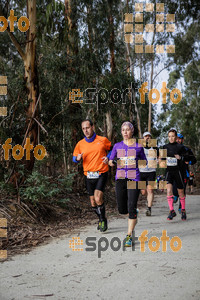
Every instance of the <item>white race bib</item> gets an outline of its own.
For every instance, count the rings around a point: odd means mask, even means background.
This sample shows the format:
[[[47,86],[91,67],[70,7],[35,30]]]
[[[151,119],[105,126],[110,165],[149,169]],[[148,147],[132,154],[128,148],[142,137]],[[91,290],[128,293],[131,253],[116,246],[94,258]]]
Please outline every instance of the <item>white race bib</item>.
[[[177,166],[177,158],[173,157],[167,157],[167,166]]]
[[[88,170],[87,174],[87,178],[90,179],[98,179],[99,177],[99,171],[93,172],[89,172]]]
[[[128,157],[122,157],[119,159],[121,163],[122,166],[127,166],[134,165],[136,161],[134,156],[130,156]]]

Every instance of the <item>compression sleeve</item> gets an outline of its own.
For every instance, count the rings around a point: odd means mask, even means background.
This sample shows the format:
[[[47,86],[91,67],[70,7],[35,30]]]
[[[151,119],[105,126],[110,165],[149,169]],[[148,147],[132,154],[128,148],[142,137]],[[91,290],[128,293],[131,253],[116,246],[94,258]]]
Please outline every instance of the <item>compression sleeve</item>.
[[[75,147],[74,151],[73,152],[73,156],[72,160],[74,163],[78,163],[80,162],[76,160],[77,155],[80,153],[81,153],[80,144],[80,142],[78,142]]]
[[[78,163],[81,162],[76,160],[76,156],[73,156],[72,162],[73,161],[74,163]]]
[[[113,151],[110,150],[107,155],[107,158],[110,159],[111,153]]]

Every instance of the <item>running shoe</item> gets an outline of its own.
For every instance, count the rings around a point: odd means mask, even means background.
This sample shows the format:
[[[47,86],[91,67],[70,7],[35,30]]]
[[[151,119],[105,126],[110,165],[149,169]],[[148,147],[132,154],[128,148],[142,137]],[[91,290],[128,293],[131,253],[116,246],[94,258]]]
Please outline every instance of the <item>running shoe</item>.
[[[171,210],[167,218],[167,220],[171,220],[176,216],[176,212],[173,210]]]
[[[131,247],[132,245],[132,238],[129,234],[128,236],[127,234],[124,246],[127,247]]]
[[[185,210],[181,210],[181,218],[184,222],[187,218],[186,215],[186,211]]]
[[[102,221],[101,222],[100,231],[103,232],[104,232],[108,229],[107,224],[107,219],[106,219]]]
[[[100,230],[101,226],[101,221],[99,221],[97,228],[97,230]]]
[[[151,216],[151,210],[147,209],[146,212],[146,216]]]
[[[178,196],[173,196],[173,203],[177,203],[178,199]]]

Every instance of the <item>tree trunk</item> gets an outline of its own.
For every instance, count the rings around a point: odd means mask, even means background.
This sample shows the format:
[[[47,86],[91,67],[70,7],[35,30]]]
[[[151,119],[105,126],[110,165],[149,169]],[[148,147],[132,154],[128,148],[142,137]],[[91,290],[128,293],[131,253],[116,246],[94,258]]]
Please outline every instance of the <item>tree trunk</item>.
[[[108,13],[109,31],[109,40],[110,58],[110,65],[111,73],[114,73],[116,68],[115,60],[114,47],[115,38],[114,31],[114,26],[112,10],[113,1],[111,0],[109,0],[108,3]]]
[[[65,156],[65,128],[63,124],[63,132],[62,141],[63,159],[64,171],[65,176],[67,172],[66,154]]]
[[[151,134],[151,129],[152,113],[152,104],[149,100],[149,109],[148,124],[148,130]],[[153,57],[151,60],[151,74],[150,85],[150,89],[154,88],[153,87],[153,75],[154,71],[153,66],[154,68],[153,61]]]
[[[138,130],[139,132],[139,137],[141,137],[142,136],[141,125],[140,117],[139,112],[137,105],[135,96],[135,92],[132,86],[132,82],[131,84],[131,89],[133,96],[133,100],[132,98],[134,105],[136,114]],[[130,71],[133,78],[134,78],[134,68],[132,60],[130,54],[128,45],[131,46],[127,43],[126,45],[128,61],[129,61]],[[133,119],[133,117],[131,113],[129,112],[130,120],[131,122]],[[127,72],[129,72],[129,68],[127,68]],[[130,111],[132,107],[130,105]],[[131,104],[131,99],[129,99],[130,101]]]
[[[67,42],[67,55],[68,63],[69,77],[71,72],[74,78],[75,76],[76,78],[76,68],[77,64],[76,59],[79,51],[78,50],[78,41],[77,20],[77,1],[67,0],[65,0],[65,18],[68,27],[67,32],[68,41]],[[77,129],[80,125],[78,120],[77,117],[73,117],[73,116],[77,116],[77,111],[81,112],[81,107],[79,103],[73,103],[70,101],[68,108],[68,112],[71,117],[72,122],[71,123],[71,128],[72,148],[77,142],[77,138],[78,132],[77,134]],[[74,85],[78,86],[78,79],[77,81],[75,77],[74,81]],[[74,88],[78,88],[76,87],[71,87]]]
[[[93,40],[92,35],[92,26],[90,18],[92,7],[92,5],[93,1],[91,0],[91,3],[89,3],[86,5],[87,9],[87,20],[88,34],[89,48],[91,54],[93,50],[92,43]]]
[[[113,0],[109,0],[108,3],[108,15],[107,15],[109,26],[109,42],[110,60],[110,70],[111,74],[114,74],[116,69],[115,58],[114,50],[115,44],[114,25],[113,15],[112,8],[113,4]],[[111,141],[113,133],[113,125],[111,113],[110,108],[106,113],[105,115],[106,119],[106,126],[107,138]]]
[[[142,55],[140,58],[140,84],[142,84]]]
[[[142,138],[142,134],[141,125],[140,117],[136,101],[135,95],[135,91],[132,86],[132,82],[131,85],[131,90],[133,94],[133,100],[136,114],[137,122],[138,130],[139,138]]]
[[[33,114],[38,97],[38,79],[37,75],[36,54],[36,0],[27,0],[27,16],[30,22],[30,26],[28,31],[27,31],[25,52],[22,48],[20,44],[13,33],[11,32],[9,26],[7,29],[8,34],[16,49],[22,58],[24,63],[25,73],[25,79],[27,91],[28,99],[30,102],[29,107],[27,113],[27,118],[26,123],[28,124],[33,116]],[[37,145],[38,130],[38,126],[36,122],[32,120],[28,131],[27,136],[30,140],[33,145]],[[30,161],[27,160],[25,163],[27,170],[32,171],[34,164],[34,156],[32,151],[31,154]],[[35,113],[37,115],[37,109]]]
[[[106,111],[106,123],[107,133],[107,137],[111,142],[113,130],[113,126],[111,114],[110,109],[107,113]]]
[[[126,43],[127,56],[127,72],[131,74],[134,80],[134,66],[130,53],[130,43]],[[141,124],[139,112],[137,105],[135,96],[135,92],[132,86],[132,82],[131,85],[131,90],[133,97],[132,99],[134,104],[136,115],[138,129],[139,135],[140,138],[142,135],[141,128]],[[130,102],[130,106],[129,115],[130,121],[133,121],[133,114],[131,113],[132,105],[131,100],[131,96],[129,100]],[[127,14],[129,11],[129,6],[128,8],[129,2],[129,0],[127,0],[127,4],[126,6],[127,10]]]
[[[69,0],[65,0],[65,17],[67,21],[68,27],[68,38],[67,53],[70,57],[71,59],[71,56],[78,54],[77,33],[77,25],[75,15],[76,17],[76,1]]]
[[[152,113],[152,104],[149,100],[149,108],[148,123],[148,130],[151,134],[151,129]],[[154,59],[154,55],[152,53],[151,62],[151,72],[150,85],[150,89],[154,88],[153,87],[153,75],[154,71],[153,67],[154,67],[153,63]],[[155,30],[153,34],[152,43],[151,42],[152,46],[154,44],[155,36]],[[153,19],[153,24],[155,23],[156,17],[154,12]],[[155,5],[155,0],[154,3]]]
[[[27,123],[28,123],[33,114],[38,97],[38,78],[37,74],[36,53],[36,0],[28,0],[27,3],[27,16],[30,21],[30,27],[27,33],[27,41],[26,45],[24,62],[25,72],[25,77],[26,85],[28,93],[28,99],[30,102],[27,114]],[[38,131],[38,126],[36,122],[32,121],[27,137],[29,137],[31,142],[34,146],[37,145]],[[30,161],[26,161],[26,166],[29,171],[33,171],[34,163],[33,151],[32,153]],[[38,110],[36,108],[36,116]]]

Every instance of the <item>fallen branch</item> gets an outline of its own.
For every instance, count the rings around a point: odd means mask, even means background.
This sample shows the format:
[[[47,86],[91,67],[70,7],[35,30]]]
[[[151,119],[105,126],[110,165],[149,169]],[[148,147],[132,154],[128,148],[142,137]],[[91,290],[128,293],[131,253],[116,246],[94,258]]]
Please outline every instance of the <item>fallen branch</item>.
[[[37,217],[34,213],[29,207],[28,205],[27,205],[23,202],[21,202],[21,205],[25,207],[36,219]]]
[[[17,204],[19,207],[23,209],[26,213],[27,214],[28,214],[30,218],[34,221],[36,221],[36,218],[31,215],[22,205],[18,204]]]
[[[0,212],[4,215],[5,215],[6,218],[11,219],[11,216],[7,213],[3,210],[5,209],[0,208]]]

